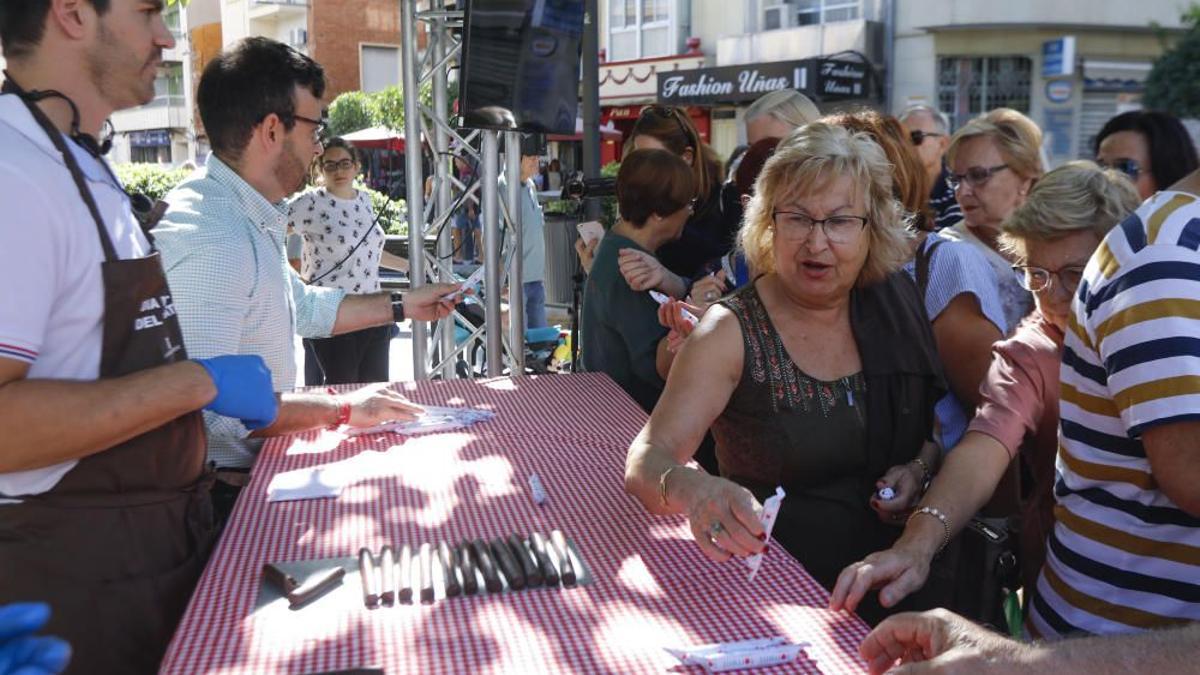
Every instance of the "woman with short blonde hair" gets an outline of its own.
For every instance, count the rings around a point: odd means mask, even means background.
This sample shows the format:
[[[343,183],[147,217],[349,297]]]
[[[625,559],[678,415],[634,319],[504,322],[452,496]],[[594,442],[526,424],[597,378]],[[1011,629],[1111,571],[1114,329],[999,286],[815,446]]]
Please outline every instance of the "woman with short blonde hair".
[[[1012,261],[1000,250],[999,237],[1002,224],[1022,204],[1044,171],[1041,155],[1042,133],[1035,123],[1020,112],[1006,108],[998,108],[972,119],[952,136],[946,155],[950,173],[949,180],[963,213],[963,221],[941,231],[949,237],[975,245],[984,255],[996,273],[1008,334],[1032,308],[1032,298],[1021,286],[1011,268]]]
[[[904,209],[892,195],[892,167],[880,146],[865,133],[851,133],[839,126],[821,122],[806,126],[802,132],[782,141],[757,178],[754,194],[747,206],[739,240],[751,268],[764,273],[775,272],[773,206],[818,189],[831,176],[848,176],[856,186],[866,186],[863,201],[867,210],[865,224],[869,239],[867,256],[857,281],[861,285],[876,283],[900,268],[909,256],[909,235],[904,218]]]
[[[934,404],[945,392],[930,327],[911,279],[898,269],[908,253],[906,228],[892,194],[891,168],[881,148],[866,135],[819,122],[802,127],[768,159],[757,181],[742,241],[758,278],[710,307],[680,351],[652,417],[629,449],[625,488],[654,513],[687,513],[697,547],[714,562],[760,553],[765,545],[757,515],[761,501],[781,487],[787,492],[773,529],[774,538],[828,588],[844,566],[879,545],[888,546],[896,537],[896,512],[871,499],[873,492],[888,487],[897,503],[915,501],[925,474],[935,466],[939,450],[931,442]],[[687,466],[709,426],[716,443],[720,478]],[[659,313],[677,333],[690,330],[668,305]],[[878,621],[884,612],[878,606],[859,611],[867,621]],[[928,598],[912,606],[934,604],[938,599]]]

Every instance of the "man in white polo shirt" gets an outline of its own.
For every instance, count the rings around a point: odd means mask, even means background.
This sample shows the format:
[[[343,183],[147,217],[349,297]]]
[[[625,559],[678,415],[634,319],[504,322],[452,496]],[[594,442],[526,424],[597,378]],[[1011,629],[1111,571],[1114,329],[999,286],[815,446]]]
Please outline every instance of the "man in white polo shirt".
[[[0,4],[0,39],[8,62],[0,102],[0,265],[6,276],[0,300],[0,604],[25,601],[47,602],[52,614],[46,631],[67,639],[75,653],[69,668],[77,672],[138,673],[155,670],[206,560],[214,535],[201,407],[235,417],[252,427],[269,426],[278,412],[268,370],[257,356],[222,356],[189,362],[162,267],[128,197],[104,160],[97,137],[111,112],[151,101],[162,50],[174,45],[161,17],[162,0],[6,0]]]

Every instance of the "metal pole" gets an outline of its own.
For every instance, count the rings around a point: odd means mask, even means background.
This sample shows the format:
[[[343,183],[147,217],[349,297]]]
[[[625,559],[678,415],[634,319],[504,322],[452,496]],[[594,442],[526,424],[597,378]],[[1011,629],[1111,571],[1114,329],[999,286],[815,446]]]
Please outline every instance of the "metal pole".
[[[583,140],[583,171],[586,178],[599,178],[601,169],[600,140],[598,26],[597,0],[586,0],[584,30],[581,49],[583,55],[581,60]],[[598,220],[601,213],[600,201],[594,198],[585,200],[585,212],[587,220]]]
[[[403,85],[405,112],[406,168],[407,193],[406,198],[409,237],[410,287],[415,289],[425,284],[424,227],[424,207],[421,130],[419,103],[418,67],[416,29],[415,0],[400,0],[403,55]],[[413,320],[412,325],[413,375],[415,381],[428,380],[427,363],[428,330],[424,322]]]
[[[451,198],[448,161],[449,140],[446,127],[435,122],[431,133],[435,151],[436,214],[446,219],[438,236],[437,250],[439,259],[452,267],[453,243],[451,235],[452,217],[449,213]],[[444,361],[441,370],[442,379],[453,379],[456,375],[453,359],[446,358],[455,349],[455,318],[451,314],[440,321],[440,353]],[[447,91],[447,73],[445,67],[435,66],[432,75],[433,103],[433,115],[436,121],[446,119],[449,110]],[[434,60],[440,64],[447,51],[448,30],[446,17],[438,16],[433,23],[431,47],[434,51]],[[440,10],[443,6],[443,0],[433,0],[433,10]],[[439,275],[441,281],[453,281],[444,274]]]
[[[517,132],[505,132],[506,185],[509,222],[513,244],[509,270],[509,348],[512,361],[511,376],[524,375],[524,316],[523,265],[523,238],[522,193],[525,187],[521,180],[521,134]]]
[[[499,162],[498,131],[483,131],[482,143],[481,198],[481,216],[483,221],[484,235],[485,295],[486,352],[487,372],[489,377],[501,376],[503,368],[503,348],[501,310],[501,261],[500,220],[498,193],[498,166]]]

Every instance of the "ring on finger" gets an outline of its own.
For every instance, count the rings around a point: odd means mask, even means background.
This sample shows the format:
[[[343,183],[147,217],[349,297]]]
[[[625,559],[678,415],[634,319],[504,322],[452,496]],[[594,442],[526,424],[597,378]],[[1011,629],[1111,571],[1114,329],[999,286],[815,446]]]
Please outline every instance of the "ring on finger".
[[[703,297],[705,301],[709,301],[710,302],[717,299],[718,295],[716,291],[711,291],[711,290],[704,293]]]
[[[721,533],[725,531],[724,527],[720,521],[714,521],[708,529],[708,533],[711,539],[716,539]]]

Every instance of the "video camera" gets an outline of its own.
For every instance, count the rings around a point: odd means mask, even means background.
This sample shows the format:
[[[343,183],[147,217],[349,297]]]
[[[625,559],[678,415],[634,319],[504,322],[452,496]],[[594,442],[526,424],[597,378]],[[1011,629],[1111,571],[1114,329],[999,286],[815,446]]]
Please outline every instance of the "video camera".
[[[577,172],[563,182],[562,194],[561,199],[566,200],[579,201],[584,199],[616,196],[616,179],[611,177],[585,178],[582,172]]]

